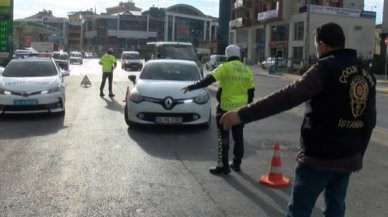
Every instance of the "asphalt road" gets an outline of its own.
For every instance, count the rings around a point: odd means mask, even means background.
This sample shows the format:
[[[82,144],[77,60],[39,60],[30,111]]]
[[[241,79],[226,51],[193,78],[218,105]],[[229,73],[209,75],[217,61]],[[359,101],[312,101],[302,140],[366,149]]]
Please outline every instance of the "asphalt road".
[[[241,173],[232,172],[229,176],[216,176],[209,174],[208,167],[215,165],[216,153],[216,130],[214,121],[209,129],[155,127],[134,129],[126,127],[123,112],[125,90],[131,84],[126,76],[134,73],[116,69],[114,79],[115,98],[99,98],[100,68],[96,60],[86,60],[83,65],[72,65],[70,76],[66,77],[67,99],[65,117],[49,115],[9,116],[0,118],[0,216],[120,216],[169,217],[177,216],[210,217],[279,217],[284,216],[290,191],[289,187],[274,189],[258,184],[258,178],[268,172],[275,142],[280,143],[283,174],[292,180],[295,154],[298,148],[299,132],[303,110],[302,106],[261,121],[245,125],[245,155]],[[347,199],[347,217],[371,216],[378,217],[388,216],[388,209],[385,204],[388,198],[387,177],[386,172],[388,165],[386,159],[388,135],[386,128],[381,127],[381,132],[374,133],[373,138],[365,158],[364,170],[352,176]],[[263,96],[291,81],[281,77],[255,76],[257,98]],[[319,209],[323,203],[320,197],[313,212],[313,217],[322,216]],[[92,86],[80,86],[83,75],[89,76]],[[213,117],[215,103],[213,97]],[[384,95],[378,95],[385,101]],[[386,113],[379,117],[386,117]]]

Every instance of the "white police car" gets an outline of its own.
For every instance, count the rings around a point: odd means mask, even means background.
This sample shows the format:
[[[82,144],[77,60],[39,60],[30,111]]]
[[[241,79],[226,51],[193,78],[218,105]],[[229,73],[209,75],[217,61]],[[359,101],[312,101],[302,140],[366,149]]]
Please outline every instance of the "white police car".
[[[12,59],[1,74],[0,72],[0,114],[38,113],[56,113],[65,114],[65,86],[63,76],[52,58],[31,57],[31,58]]]

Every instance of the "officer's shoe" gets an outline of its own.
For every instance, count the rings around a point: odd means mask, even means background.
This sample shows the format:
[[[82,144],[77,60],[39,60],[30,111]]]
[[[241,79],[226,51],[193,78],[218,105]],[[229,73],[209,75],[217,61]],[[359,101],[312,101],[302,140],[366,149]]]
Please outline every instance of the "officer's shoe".
[[[209,172],[216,175],[224,174],[226,175],[230,173],[230,169],[229,166],[215,166],[217,167],[213,167],[209,168]]]
[[[231,162],[229,164],[230,168],[234,170],[236,172],[240,172],[241,170],[240,164],[239,163]]]
[[[115,96],[112,92],[111,94],[110,92],[109,97],[114,97]]]
[[[100,92],[100,97],[104,97],[106,95],[102,92]]]

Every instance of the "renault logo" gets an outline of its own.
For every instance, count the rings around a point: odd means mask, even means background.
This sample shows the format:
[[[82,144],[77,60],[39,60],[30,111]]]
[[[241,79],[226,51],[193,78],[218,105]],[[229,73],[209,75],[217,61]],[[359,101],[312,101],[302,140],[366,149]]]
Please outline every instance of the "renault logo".
[[[173,106],[173,99],[170,97],[168,97],[164,99],[164,103],[163,104],[166,109],[171,109]]]

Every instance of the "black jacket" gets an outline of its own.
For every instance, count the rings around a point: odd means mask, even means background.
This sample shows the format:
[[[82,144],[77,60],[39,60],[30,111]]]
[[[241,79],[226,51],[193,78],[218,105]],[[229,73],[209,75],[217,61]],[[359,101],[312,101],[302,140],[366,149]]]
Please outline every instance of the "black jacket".
[[[344,49],[338,49],[330,52],[321,57],[318,62],[314,65],[298,80],[282,89],[239,110],[239,115],[242,122],[246,123],[273,115],[289,109],[306,101],[306,110],[304,119],[301,129],[301,149],[297,157],[298,162],[323,171],[342,172],[346,173],[362,169],[362,159],[369,142],[373,129],[376,123],[376,80],[372,72],[357,59],[356,50]]]

